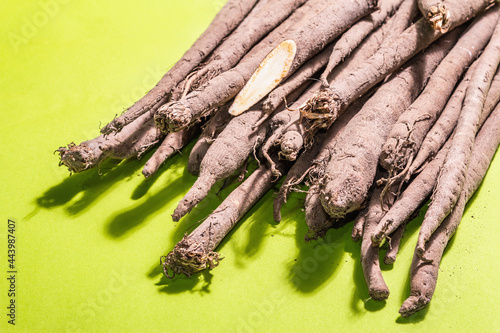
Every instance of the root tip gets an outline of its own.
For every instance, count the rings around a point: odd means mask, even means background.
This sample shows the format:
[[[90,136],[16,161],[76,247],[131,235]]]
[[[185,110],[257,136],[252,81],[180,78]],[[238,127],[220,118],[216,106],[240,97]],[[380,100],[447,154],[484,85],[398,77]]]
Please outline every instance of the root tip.
[[[408,317],[424,308],[429,304],[430,300],[430,299],[427,298],[422,296],[418,297],[419,296],[409,296],[402,305],[399,311],[402,317]]]
[[[396,257],[391,255],[392,256],[386,256],[384,259],[384,264],[387,265],[393,265],[395,263],[396,259]]]
[[[390,293],[388,289],[386,288],[378,288],[376,289],[370,289],[369,292],[370,296],[372,299],[381,301],[386,300],[389,296]]]

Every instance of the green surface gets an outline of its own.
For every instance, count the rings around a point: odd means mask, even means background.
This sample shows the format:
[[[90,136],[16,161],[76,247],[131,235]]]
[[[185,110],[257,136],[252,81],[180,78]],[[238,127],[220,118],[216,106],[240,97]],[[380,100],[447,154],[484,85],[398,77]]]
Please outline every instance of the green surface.
[[[110,0],[95,2],[45,0],[41,1],[3,1],[0,12],[0,107],[2,125],[0,161],[1,169],[0,282],[0,331],[41,332],[141,332],[220,331],[235,332],[332,330],[374,332],[422,330],[443,331],[492,331],[499,328],[499,245],[500,159],[496,157],[482,186],[468,207],[458,233],[447,250],[440,273],[438,286],[430,308],[409,319],[399,318],[397,310],[409,292],[408,272],[418,230],[416,221],[410,225],[396,264],[382,269],[392,294],[386,303],[369,300],[359,261],[359,245],[349,241],[351,225],[328,233],[326,243],[304,243],[305,225],[301,204],[304,196],[295,195],[285,208],[283,223],[277,225],[272,222],[272,191],[252,210],[219,249],[225,258],[216,270],[187,279],[182,277],[169,282],[160,275],[159,257],[169,251],[191,225],[202,218],[221,201],[216,196],[178,224],[169,217],[177,202],[195,180],[185,169],[190,146],[169,162],[158,177],[146,182],[139,172],[147,159],[127,161],[112,169],[107,164],[101,168],[69,177],[67,169],[57,166],[56,148],[72,141],[78,142],[97,136],[99,123],[105,123],[152,87],[168,67],[176,61],[208,24],[222,4],[222,0],[151,1],[143,2]],[[9,218],[16,221],[16,327],[7,324],[8,289],[7,222]],[[42,4],[55,3],[48,15]]]

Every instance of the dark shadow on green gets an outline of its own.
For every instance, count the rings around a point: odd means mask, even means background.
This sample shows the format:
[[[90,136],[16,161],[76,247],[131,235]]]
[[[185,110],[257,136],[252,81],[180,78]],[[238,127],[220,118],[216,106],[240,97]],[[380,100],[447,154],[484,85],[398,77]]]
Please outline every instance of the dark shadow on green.
[[[69,175],[60,184],[53,186],[36,199],[36,202],[38,206],[49,209],[54,207],[61,206],[69,202],[79,193],[88,189],[90,185],[96,183],[105,175],[111,172],[113,168],[120,162],[115,160],[104,161],[99,169],[95,168],[80,173]]]
[[[350,241],[350,231],[347,224],[338,229],[330,229],[324,238],[307,242],[304,239],[308,230],[302,214],[298,219],[296,233],[296,243],[299,250],[299,255],[290,270],[289,280],[297,291],[304,293],[311,293],[317,291],[327,280],[333,276],[345,251],[346,246]]]
[[[59,184],[49,189],[40,197],[36,199],[38,205],[45,208],[50,208],[64,205],[69,203],[78,193],[83,193],[82,198],[65,208],[70,215],[77,215],[86,209],[116,183],[120,180],[130,177],[136,173],[138,169],[142,167],[142,164],[133,159],[123,161],[109,160],[102,163],[100,167],[82,172],[71,176],[65,179]]]
[[[247,236],[248,236],[246,244],[238,244],[233,241],[232,246],[237,254],[243,255],[247,257],[251,257],[258,253],[265,236],[271,225],[262,221],[269,220],[269,216],[272,216],[272,205],[269,205],[272,200],[274,190],[271,189],[257,202],[243,218],[238,225],[239,226],[245,223],[250,223],[248,229]],[[238,260],[239,256],[236,259]]]
[[[132,194],[131,197],[132,200],[138,200],[142,198],[150,189],[163,173],[168,170],[172,163],[168,163],[164,165],[155,173],[148,178],[144,178],[142,182],[136,188]]]
[[[73,204],[66,208],[69,214],[76,215],[80,213],[90,206],[93,202],[101,196],[116,183],[132,176],[142,168],[143,164],[134,159],[129,159],[122,162],[116,167],[98,179],[94,178],[90,179],[83,184],[85,190],[81,199],[73,203]]]
[[[190,143],[190,144],[179,152],[174,154],[160,167],[156,173],[152,175],[148,178],[143,180],[141,184],[139,184],[132,194],[131,197],[132,200],[137,200],[143,197],[161,176],[164,173],[168,170],[182,168],[184,168],[183,178],[189,177],[196,177],[189,174],[186,167],[187,163],[187,159],[194,143]],[[147,161],[152,156],[151,152],[149,155],[143,158]]]
[[[158,290],[160,293],[173,294],[178,294],[186,292],[193,293],[206,294],[210,294],[210,286],[212,282],[213,276],[210,271],[204,271],[199,274],[194,275],[190,278],[183,276],[177,276],[172,279],[162,276],[159,282],[154,285],[159,286]],[[202,283],[199,288],[195,288],[200,282]],[[202,280],[203,275],[203,282]]]
[[[182,178],[178,178],[153,195],[150,196],[138,205],[126,211],[116,214],[110,218],[106,228],[107,234],[115,238],[119,238],[124,236],[132,230],[137,228],[147,220],[153,214],[158,212],[163,207],[169,203],[174,198],[179,194],[173,189],[177,189],[182,186],[184,182]]]

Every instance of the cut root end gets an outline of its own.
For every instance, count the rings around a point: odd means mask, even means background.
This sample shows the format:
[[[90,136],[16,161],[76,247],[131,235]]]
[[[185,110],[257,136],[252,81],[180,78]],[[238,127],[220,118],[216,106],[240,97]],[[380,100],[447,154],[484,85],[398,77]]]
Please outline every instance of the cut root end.
[[[177,132],[189,126],[190,122],[191,124],[192,117],[188,107],[184,105],[180,102],[173,102],[164,105],[159,108],[155,114],[154,118],[156,126],[159,129],[164,133]]]
[[[341,105],[339,98],[330,89],[326,89],[319,92],[305,103],[306,104],[299,109],[302,117],[312,121],[311,130],[322,128],[327,128],[338,118]]]
[[[88,169],[92,167],[95,163],[96,159],[91,149],[84,145],[75,145],[73,142],[66,147],[61,147],[55,152],[58,152],[61,160],[59,165],[64,165],[68,167],[69,171],[73,173],[77,173]]]
[[[166,256],[161,258],[163,269],[166,277],[172,278],[177,274],[182,274],[190,278],[194,274],[206,269],[212,269],[218,266],[219,262],[224,258],[220,257],[219,253],[212,251],[206,252],[201,245],[187,238],[185,238],[176,245],[172,252],[171,252]]]

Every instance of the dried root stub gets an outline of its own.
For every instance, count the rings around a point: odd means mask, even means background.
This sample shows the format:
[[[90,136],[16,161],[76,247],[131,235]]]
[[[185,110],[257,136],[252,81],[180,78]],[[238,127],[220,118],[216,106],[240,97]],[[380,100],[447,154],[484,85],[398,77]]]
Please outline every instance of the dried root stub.
[[[445,4],[444,5],[445,0],[418,0],[418,5],[423,17],[427,19],[434,29],[443,33],[447,32],[450,26],[450,12]]]
[[[123,127],[136,119],[146,112],[153,112],[168,100],[169,95],[175,87],[213,51],[243,20],[252,9],[258,0],[228,0],[224,6],[216,16],[205,31],[185,53],[182,57],[162,78],[153,89],[128,109],[121,115],[102,128],[101,134],[109,134],[120,131]]]
[[[176,101],[164,105],[159,108],[154,117],[157,126],[163,133],[176,132],[187,127],[192,122],[192,116],[190,112],[187,112],[187,108],[182,101]]]
[[[66,147],[61,147],[55,151],[60,155],[59,167],[63,165],[67,167],[71,173],[77,173],[91,168],[99,163],[104,157],[99,145],[103,140],[101,135],[98,140],[91,140],[83,142],[78,145],[71,143]]]
[[[306,119],[312,120],[311,130],[322,128],[327,128],[338,118],[341,107],[342,106],[338,97],[330,89],[326,89],[317,92],[305,105],[300,108],[301,115]]]

